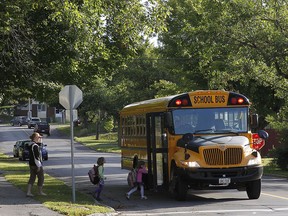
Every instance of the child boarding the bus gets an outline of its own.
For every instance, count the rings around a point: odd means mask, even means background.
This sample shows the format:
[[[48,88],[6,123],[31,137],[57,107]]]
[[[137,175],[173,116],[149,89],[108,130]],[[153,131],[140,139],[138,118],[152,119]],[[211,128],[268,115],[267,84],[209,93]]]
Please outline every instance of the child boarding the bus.
[[[147,174],[147,170],[145,164],[145,162],[143,161],[139,161],[136,177],[136,185],[127,193],[126,194],[126,198],[129,200],[132,193],[135,193],[133,192],[137,191],[138,187],[140,187],[140,189],[141,199],[145,199],[146,201],[147,197],[144,194],[144,184],[142,179],[143,175],[143,174]]]

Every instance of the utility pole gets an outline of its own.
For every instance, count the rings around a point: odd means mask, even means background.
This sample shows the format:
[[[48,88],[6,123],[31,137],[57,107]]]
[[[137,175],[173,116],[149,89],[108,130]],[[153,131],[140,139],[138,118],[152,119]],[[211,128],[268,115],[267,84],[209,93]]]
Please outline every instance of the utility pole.
[[[27,113],[28,117],[27,115],[28,119],[31,119],[32,115],[31,108],[31,100],[29,97],[28,102],[28,115]]]

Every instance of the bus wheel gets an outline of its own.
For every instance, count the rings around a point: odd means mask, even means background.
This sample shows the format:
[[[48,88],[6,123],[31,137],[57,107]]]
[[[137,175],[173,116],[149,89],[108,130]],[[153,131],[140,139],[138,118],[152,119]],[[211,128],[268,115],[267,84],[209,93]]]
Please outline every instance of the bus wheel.
[[[175,189],[177,178],[176,176],[173,176],[169,183],[169,193],[172,194],[170,195],[174,197],[175,193]]]
[[[177,180],[176,167],[174,160],[171,164],[170,176],[169,181],[169,193],[174,197],[175,188]]]
[[[246,191],[249,198],[250,199],[258,199],[260,197],[261,191],[261,179],[257,179],[259,180],[252,181],[247,183],[246,187]]]
[[[180,178],[182,177],[177,176],[176,178],[174,194],[176,200],[181,201],[187,200],[186,199],[188,189],[188,185],[185,181]]]

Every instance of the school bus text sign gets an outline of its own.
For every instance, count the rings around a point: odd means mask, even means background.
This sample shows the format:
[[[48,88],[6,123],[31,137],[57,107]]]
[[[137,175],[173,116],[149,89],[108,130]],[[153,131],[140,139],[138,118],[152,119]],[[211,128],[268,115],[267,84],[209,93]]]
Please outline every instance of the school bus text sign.
[[[191,100],[193,108],[194,107],[221,107],[227,105],[228,99],[228,95],[216,95],[212,94],[210,95],[195,95],[191,96]]]

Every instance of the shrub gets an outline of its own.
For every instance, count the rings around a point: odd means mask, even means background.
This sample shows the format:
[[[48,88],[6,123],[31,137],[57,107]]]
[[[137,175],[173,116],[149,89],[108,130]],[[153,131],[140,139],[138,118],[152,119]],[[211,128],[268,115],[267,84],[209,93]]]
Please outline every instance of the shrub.
[[[283,147],[285,148],[278,148],[274,149],[271,153],[271,157],[272,155],[274,159],[273,158],[273,163],[277,164],[278,167],[282,170],[288,170],[288,159],[287,161],[288,155],[288,147]]]

